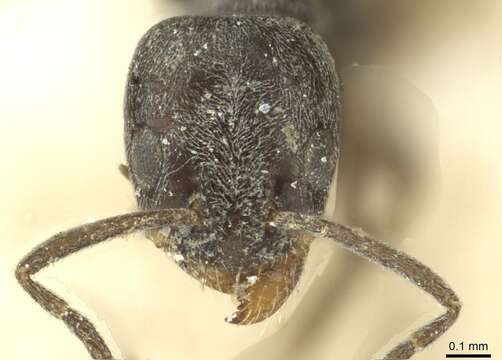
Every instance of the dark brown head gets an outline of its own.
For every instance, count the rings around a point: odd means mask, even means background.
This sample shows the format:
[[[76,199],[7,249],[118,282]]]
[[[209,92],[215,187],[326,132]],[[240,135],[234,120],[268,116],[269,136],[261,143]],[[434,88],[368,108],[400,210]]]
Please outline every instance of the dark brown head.
[[[339,119],[339,86],[334,63],[325,45],[307,26],[293,19],[266,17],[180,17],[166,20],[152,27],[139,43],[130,68],[125,101],[125,139],[130,176],[140,208],[148,209],[190,207],[200,215],[201,224],[188,228],[170,227],[168,251],[178,254],[179,264],[192,274],[200,278],[200,269],[194,270],[195,264],[223,273],[231,280],[243,275],[251,276],[266,268],[272,268],[295,248],[296,237],[267,225],[274,211],[278,210],[315,214],[322,213],[339,154],[338,145]]]

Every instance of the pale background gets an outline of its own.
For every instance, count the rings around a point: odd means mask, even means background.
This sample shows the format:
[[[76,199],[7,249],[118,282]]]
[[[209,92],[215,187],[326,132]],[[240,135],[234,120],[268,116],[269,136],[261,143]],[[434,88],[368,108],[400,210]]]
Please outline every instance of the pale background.
[[[325,23],[320,28],[332,47],[346,84],[346,152],[339,173],[337,219],[362,227],[403,249],[438,271],[456,290],[464,303],[463,313],[453,329],[415,359],[442,359],[450,341],[488,343],[494,358],[502,355],[502,291],[500,283],[502,242],[501,207],[502,101],[502,18],[497,1],[380,1],[334,1],[330,12],[324,11]],[[56,232],[85,222],[134,210],[132,189],[116,169],[124,159],[122,139],[122,98],[128,64],[138,39],[150,26],[164,18],[187,12],[180,4],[155,1],[2,0],[0,6],[0,342],[3,359],[88,359],[86,351],[61,323],[47,315],[15,283],[13,272],[16,262],[34,246]],[[234,309],[229,297],[202,288],[140,236],[117,239],[76,255],[44,272],[39,278],[46,284],[69,293],[70,301],[100,320],[100,327],[107,326],[125,360],[188,359],[372,359],[384,347],[396,342],[409,330],[438,314],[439,307],[405,281],[326,243],[317,244],[300,292],[286,308],[263,325],[240,328],[222,322]],[[380,67],[350,67],[354,63]]]

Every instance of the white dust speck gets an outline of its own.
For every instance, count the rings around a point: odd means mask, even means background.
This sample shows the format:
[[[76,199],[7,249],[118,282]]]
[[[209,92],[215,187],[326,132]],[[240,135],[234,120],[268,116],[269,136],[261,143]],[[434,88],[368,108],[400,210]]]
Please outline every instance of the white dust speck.
[[[323,157],[319,160],[321,160],[321,162],[326,163],[327,161],[327,157]]]
[[[269,113],[271,109],[271,108],[270,104],[266,103],[264,103],[259,106],[259,111],[265,114]]]
[[[297,188],[297,181],[296,181],[292,183],[291,182],[290,186],[295,189]]]
[[[167,139],[168,138],[163,138],[162,141],[161,141],[163,145],[168,145],[169,143]]]
[[[200,55],[200,50],[196,50],[194,53],[194,57],[195,55],[196,57]]]
[[[173,258],[175,262],[179,263],[180,262],[184,261],[184,256],[181,254],[174,254]]]
[[[247,278],[247,282],[251,285],[253,285],[257,282],[258,278],[257,276],[248,276]]]
[[[208,49],[208,45],[206,42],[203,46],[203,47],[206,51]]]
[[[187,128],[185,126],[181,126],[180,129],[181,131],[185,131]]]

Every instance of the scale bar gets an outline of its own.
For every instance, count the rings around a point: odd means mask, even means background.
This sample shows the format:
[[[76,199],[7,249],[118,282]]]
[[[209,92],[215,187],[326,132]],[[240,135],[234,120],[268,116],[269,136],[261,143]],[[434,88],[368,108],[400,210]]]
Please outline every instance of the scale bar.
[[[446,354],[446,358],[491,358],[491,354]]]

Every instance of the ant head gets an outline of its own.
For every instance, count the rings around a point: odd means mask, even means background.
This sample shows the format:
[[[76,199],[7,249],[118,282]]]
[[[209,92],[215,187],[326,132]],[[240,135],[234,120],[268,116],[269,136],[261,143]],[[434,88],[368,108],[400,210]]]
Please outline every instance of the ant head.
[[[130,68],[125,101],[125,133],[128,162],[140,207],[146,209],[166,207],[187,207],[194,196],[199,198],[207,212],[254,213],[254,201],[272,200],[281,209],[306,213],[318,213],[322,210],[338,157],[339,87],[333,61],[325,45],[307,26],[295,20],[265,17],[180,17],[166,20],[152,27],[139,43]]]
[[[184,243],[193,251],[195,238],[205,245],[198,256],[205,259],[209,255],[226,258],[226,268],[241,268],[244,260],[255,265],[262,260],[257,254],[268,246],[268,253],[284,253],[290,247],[284,244],[284,234],[264,226],[274,209],[312,214],[322,213],[338,158],[339,86],[334,64],[326,46],[307,26],[295,20],[270,17],[180,17],[166,20],[152,27],[139,43],[130,67],[125,100],[125,134],[128,163],[139,206],[144,209],[192,207],[202,216],[208,230],[191,231],[189,238],[177,240],[181,247]],[[209,239],[230,239],[216,242]]]

